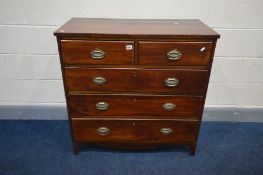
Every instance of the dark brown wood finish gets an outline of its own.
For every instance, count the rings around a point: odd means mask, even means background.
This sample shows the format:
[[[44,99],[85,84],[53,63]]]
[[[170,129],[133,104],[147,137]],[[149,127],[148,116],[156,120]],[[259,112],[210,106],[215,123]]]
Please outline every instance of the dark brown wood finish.
[[[79,142],[84,141],[88,142],[92,141],[97,142],[99,141],[104,142],[115,142],[113,141],[122,142],[132,142],[136,141],[146,143],[148,142],[157,143],[161,142],[166,143],[172,143],[176,141],[194,141],[196,136],[196,132],[198,127],[198,122],[190,121],[163,120],[104,120],[74,119],[73,122],[74,138]],[[98,129],[102,127],[109,128],[109,132],[106,134],[98,134]],[[165,134],[159,131],[163,128],[167,128],[171,129],[171,133]]]
[[[141,115],[145,118],[159,118],[161,115],[161,118],[175,118],[194,119],[198,120],[200,116],[198,114],[202,107],[202,97],[184,96],[163,96],[157,95],[153,96],[143,95],[119,95],[97,94],[99,95],[91,94],[87,95],[69,95],[69,103],[71,110],[71,116],[79,118],[82,117],[99,116],[103,118],[107,117],[118,116],[122,116],[119,118],[135,118],[135,116],[139,116],[138,118],[142,118]],[[109,105],[107,110],[100,110],[96,108],[96,104],[100,102],[105,102]],[[164,104],[171,103],[175,105],[175,108],[170,110],[166,110]],[[149,116],[145,116],[146,114]]]
[[[67,82],[67,86],[70,92],[74,91],[101,92],[116,92],[120,92],[159,93],[183,94],[200,95],[205,94],[205,85],[207,80],[208,74],[208,70],[192,70],[156,69],[123,69],[115,68],[117,69],[97,68],[65,68],[65,74]],[[165,81],[168,78],[172,78],[174,77],[179,80],[179,85],[172,87],[166,86]],[[102,77],[106,79],[106,84],[97,84],[93,82],[94,77]]]
[[[79,144],[76,142],[75,141],[73,134],[72,120],[70,118],[69,114],[70,110],[68,100],[68,93],[66,85],[65,76],[64,65],[63,61],[63,57],[61,49],[61,39],[58,35],[57,37],[57,41],[59,56],[61,65],[60,65],[61,67],[61,71],[63,80],[64,92],[66,101],[68,116],[69,119],[70,133],[72,141],[72,150],[74,154],[78,154],[79,152]]]
[[[73,18],[54,33],[57,37],[67,105],[72,134],[73,150],[76,155],[79,151],[80,146],[85,143],[121,149],[149,149],[172,146],[176,144],[184,144],[189,146],[191,155],[195,154],[196,146],[211,69],[216,40],[221,36],[198,20],[142,20],[110,19],[89,19]],[[167,59],[166,53],[175,49],[182,54],[180,59],[174,60]],[[179,80],[179,85],[172,87],[166,87],[164,80],[172,76]],[[93,49],[104,51],[103,59],[91,59],[91,53]],[[106,84],[95,84],[92,79],[97,76],[106,78]],[[108,106],[106,110],[99,110],[95,105],[100,102],[107,102]],[[163,105],[168,103],[177,106],[170,111],[164,110]]]
[[[132,64],[134,61],[134,42],[132,41],[102,41],[68,40],[62,40],[61,47],[62,45],[62,51],[64,64],[108,64],[106,65],[113,64]],[[105,55],[102,59],[95,59],[91,57],[91,51],[95,50],[98,49],[104,51]],[[126,45],[132,47],[132,49],[126,49]]]
[[[193,65],[200,66],[204,66],[209,64],[212,46],[212,42],[139,42],[139,64],[144,65],[157,65],[155,66],[164,65],[170,66],[177,65],[191,66]],[[172,50],[175,49],[179,51],[182,55],[178,60],[169,60],[167,57],[167,53]]]
[[[209,75],[208,80],[206,84],[206,91],[207,92],[208,88],[209,81],[211,74],[212,67],[215,51],[217,41],[216,39],[213,43],[211,56],[210,57],[210,61],[208,71],[209,71]],[[197,134],[196,141],[190,145],[190,155],[194,155],[195,153],[196,148],[199,134],[200,129],[202,120],[200,120],[199,121],[199,125]],[[202,117],[204,110],[205,101],[207,94],[207,93],[206,94],[205,92],[204,100],[202,104],[203,107],[200,112],[201,119],[202,119]]]
[[[85,37],[86,38],[101,38],[105,37],[117,39],[118,38],[136,38],[163,39],[170,38],[177,39],[181,38],[186,39],[186,38],[197,39],[216,39],[220,37],[219,34],[197,19],[128,19],[104,19],[78,18],[73,18],[70,20],[56,31],[53,33],[57,36]]]

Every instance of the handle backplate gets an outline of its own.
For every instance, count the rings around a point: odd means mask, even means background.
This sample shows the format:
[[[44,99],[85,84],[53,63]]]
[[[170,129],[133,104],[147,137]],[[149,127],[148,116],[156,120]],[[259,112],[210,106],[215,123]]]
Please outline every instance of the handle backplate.
[[[179,80],[177,78],[173,77],[170,77],[166,79],[165,80],[164,82],[166,86],[170,87],[174,87],[178,85],[179,84]]]
[[[90,52],[91,58],[98,60],[103,59],[105,56],[105,52],[103,50],[97,49],[95,49]]]
[[[175,109],[176,107],[176,105],[172,103],[166,103],[164,104],[163,105],[163,109],[167,111],[170,111]]]
[[[181,52],[176,49],[172,49],[174,50],[169,50],[171,51],[167,52],[167,59],[171,60],[174,61],[172,60],[177,60],[181,58],[182,54]]]
[[[97,76],[93,78],[92,81],[96,84],[101,84],[99,85],[104,84],[106,83],[106,78],[99,76]]]
[[[109,134],[110,131],[109,128],[105,127],[99,127],[97,130],[97,134],[100,135],[104,136]]]
[[[108,109],[109,108],[109,104],[106,102],[100,102],[96,103],[96,109],[101,110],[99,111],[104,111]]]
[[[162,133],[165,135],[171,134],[173,132],[172,128],[161,128],[160,131]]]

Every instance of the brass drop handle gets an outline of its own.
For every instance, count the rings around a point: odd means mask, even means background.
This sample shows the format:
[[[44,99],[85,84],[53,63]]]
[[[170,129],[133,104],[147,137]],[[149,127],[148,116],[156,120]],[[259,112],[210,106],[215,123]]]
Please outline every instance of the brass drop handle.
[[[97,49],[92,50],[90,53],[91,57],[94,59],[99,60],[104,58],[105,56],[105,52],[102,50],[95,48]]]
[[[179,84],[179,80],[177,78],[173,77],[170,77],[166,79],[165,80],[164,82],[167,87],[174,87],[178,85]]]
[[[163,109],[167,111],[170,111],[175,109],[176,107],[176,105],[172,103],[166,103],[164,104],[163,105]]]
[[[96,109],[101,110],[99,111],[104,111],[108,109],[109,108],[109,104],[106,102],[100,102],[96,103]]]
[[[160,131],[162,134],[167,135],[172,133],[173,132],[172,128],[161,128]]]
[[[99,76],[95,76],[97,77],[94,77],[92,81],[96,84],[100,84],[101,85],[106,83],[106,78]]]
[[[109,134],[110,130],[106,127],[99,127],[97,130],[97,134],[100,135],[104,136]]]
[[[167,59],[172,60],[172,61],[180,59],[182,55],[182,53],[176,49],[172,49],[174,50],[169,50],[171,51],[167,52]]]

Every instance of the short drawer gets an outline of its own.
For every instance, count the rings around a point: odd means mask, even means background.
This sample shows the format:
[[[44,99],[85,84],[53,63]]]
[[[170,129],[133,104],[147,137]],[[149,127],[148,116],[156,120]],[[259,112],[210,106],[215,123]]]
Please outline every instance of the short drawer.
[[[115,65],[122,64],[132,64],[134,61],[134,42],[132,41],[97,41],[75,40],[62,40],[61,43],[62,52],[62,56],[64,64],[101,64],[112,65],[117,64]]]
[[[139,42],[139,64],[144,65],[151,65],[180,66],[204,66],[209,65],[211,55],[212,47],[212,42]]]
[[[124,118],[134,117],[153,118],[176,118],[195,119],[199,119],[202,108],[204,97],[176,96],[165,96],[157,95],[153,96],[139,95],[117,95],[92,94],[88,95],[69,95],[68,100],[71,116],[79,118],[80,117],[86,118],[92,116],[96,116],[100,118],[108,117],[108,118],[120,116]]]
[[[185,70],[163,69],[139,69],[97,68],[65,68],[66,83],[69,91],[78,91],[101,92],[139,92],[162,93],[203,95],[205,92],[208,79],[208,71],[204,70]]]
[[[74,119],[72,122],[74,140],[80,142],[98,142],[102,141],[107,142],[118,141],[116,142],[127,141],[135,141],[147,143],[171,143],[177,141],[184,141],[195,140],[198,130],[199,122],[187,121],[165,120],[102,120],[78,119]]]

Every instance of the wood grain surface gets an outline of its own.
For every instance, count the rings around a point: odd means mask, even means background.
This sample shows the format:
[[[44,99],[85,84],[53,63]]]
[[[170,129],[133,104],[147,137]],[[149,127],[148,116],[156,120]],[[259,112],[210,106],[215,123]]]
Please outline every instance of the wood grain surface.
[[[134,42],[132,41],[95,41],[75,40],[63,40],[61,43],[63,58],[64,64],[104,64],[108,65],[115,64],[132,64],[134,61]],[[96,59],[92,58],[91,53],[91,51],[96,50],[96,49],[101,50],[105,53],[105,56],[101,59]],[[131,50],[127,50],[125,46],[131,46],[132,48]]]
[[[139,42],[138,56],[138,60],[139,64],[144,65],[154,65],[158,66],[162,65],[169,66],[181,65],[186,66],[190,66],[194,65],[197,66],[208,65],[210,62],[211,51],[212,47],[212,43],[210,42]],[[181,53],[181,57],[177,60],[169,60],[167,57],[167,53],[170,51],[174,50],[174,49]]]
[[[115,38],[152,38],[150,39],[157,38],[161,39],[168,38],[172,38],[176,39],[180,38],[203,39],[215,39],[220,37],[219,34],[197,19],[128,19],[106,19],[79,18],[73,18],[64,25],[54,32],[54,35],[59,36],[87,37],[94,38],[102,37]]]
[[[119,118],[135,118],[133,117],[142,118],[170,118],[193,119],[199,119],[200,115],[199,115],[202,108],[203,97],[181,96],[177,96],[157,95],[153,96],[143,95],[123,95],[117,94],[113,95],[105,94],[90,94],[88,95],[69,95],[69,105],[71,109],[70,111],[73,118],[75,117],[79,118],[84,117],[96,116],[102,118],[110,118],[119,116]],[[98,110],[95,105],[100,102],[105,102],[109,105],[107,110]],[[175,108],[171,110],[164,110],[163,104],[171,103],[175,105]]]
[[[201,95],[205,93],[206,85],[208,78],[208,71],[204,70],[191,70],[183,69],[185,70],[163,69],[136,69],[100,68],[66,68],[65,71],[66,80],[69,91],[98,92],[120,92],[125,93],[129,92],[146,93],[163,93],[180,94],[197,95]],[[179,84],[174,87],[170,87],[166,86],[164,81],[170,77],[174,77],[179,80]],[[92,81],[94,77],[98,77],[97,76],[106,78],[106,84],[97,84]]]
[[[196,137],[196,133],[198,126],[198,122],[187,121],[165,120],[97,120],[81,119],[83,120],[73,119],[73,125],[74,137],[76,141],[82,141],[80,142],[90,141],[95,142],[99,141],[106,142],[104,141],[113,142],[125,142],[129,141],[144,142],[150,142],[154,143],[158,142],[167,143],[172,143],[176,141],[194,141]],[[96,131],[101,127],[105,127],[109,129],[109,133],[106,135],[101,135]],[[159,131],[163,128],[172,128],[172,133],[168,134],[164,134]]]

